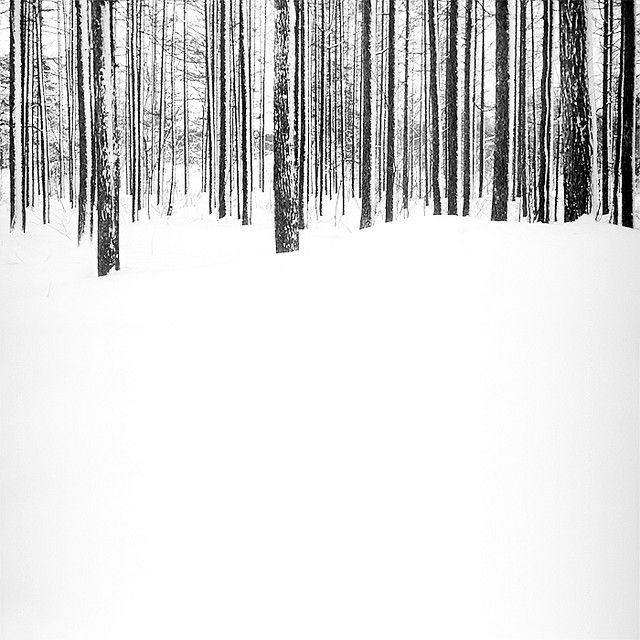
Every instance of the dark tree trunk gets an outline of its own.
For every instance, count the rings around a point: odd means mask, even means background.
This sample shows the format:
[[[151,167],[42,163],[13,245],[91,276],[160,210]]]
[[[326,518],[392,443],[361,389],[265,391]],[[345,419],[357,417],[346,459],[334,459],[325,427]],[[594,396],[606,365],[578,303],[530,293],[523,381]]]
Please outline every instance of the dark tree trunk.
[[[115,141],[115,100],[112,81],[113,73],[113,61],[110,0],[93,0],[93,25],[94,87],[96,118],[97,186],[97,198],[96,203],[98,222],[98,276],[107,275],[112,268],[119,269],[118,218],[117,201],[117,168],[114,160],[117,151]]]
[[[463,162],[462,174],[463,180],[463,199],[462,216],[468,216],[470,207],[471,179],[471,104],[470,100],[471,76],[471,46],[472,24],[472,3],[475,0],[466,0],[465,15],[465,51],[464,74],[464,100],[462,122],[462,132],[463,140],[462,144]]]
[[[188,39],[187,35],[188,29],[187,6],[187,0],[183,0],[183,131],[184,165],[183,169],[184,173],[184,194],[188,195],[189,185],[190,145],[189,144],[189,106],[188,83]]]
[[[408,120],[409,74],[409,47],[410,23],[409,18],[410,0],[405,0],[406,4],[405,37],[405,57],[404,64],[405,68],[404,85],[403,133],[403,201],[402,205],[403,209],[408,211],[409,189],[409,124]]]
[[[522,213],[524,217],[528,217],[528,191],[526,171],[527,167],[527,135],[525,123],[526,117],[526,68],[527,54],[526,33],[527,23],[526,0],[520,0],[519,43],[518,95],[518,115],[517,119],[518,137],[518,145],[514,151],[517,155],[517,172],[518,176],[516,190],[516,196],[521,198]]]
[[[621,34],[619,67],[617,93],[617,102],[616,111],[617,115],[616,130],[616,139],[614,165],[613,202],[613,208],[612,221],[615,225],[619,224],[619,207],[621,153],[623,130],[622,126],[623,122],[622,114],[623,112],[623,83],[624,75],[623,71],[624,65],[624,30]]]
[[[395,164],[395,0],[389,0],[388,15],[389,13],[388,42],[388,86],[387,103],[388,107],[387,116],[387,146],[386,169],[386,193],[385,222],[393,221],[394,180]]]
[[[543,0],[543,29],[542,52],[541,103],[540,142],[539,146],[540,152],[540,173],[538,185],[538,205],[537,218],[540,222],[548,223],[550,219],[549,212],[550,208],[551,156],[551,98],[552,54],[553,48],[552,44],[553,22],[553,0]]]
[[[247,145],[247,92],[249,88],[247,84],[247,79],[245,59],[245,52],[244,3],[240,0],[239,5],[239,44],[240,84],[239,88],[240,98],[240,115],[241,153],[242,199],[242,224],[247,226],[250,222],[248,197],[249,195],[248,168],[249,153]]]
[[[515,202],[516,197],[517,179],[518,173],[517,169],[518,143],[517,137],[518,133],[518,96],[519,92],[518,79],[518,71],[519,21],[520,0],[515,0],[514,5],[514,36],[513,79],[513,109],[511,122],[512,126],[511,153],[511,172],[510,176],[512,181],[511,196],[512,201]]]
[[[610,107],[609,103],[610,97],[609,87],[610,83],[611,39],[611,8],[613,0],[604,0],[603,17],[603,76],[602,99],[602,133],[601,137],[602,187],[602,218],[609,218],[609,149]]]
[[[289,21],[288,0],[274,0],[276,13],[275,20],[274,64],[274,193],[275,215],[275,244],[277,253],[296,251],[299,247],[299,235],[292,191],[292,181],[289,148],[290,127],[289,122]]]
[[[320,65],[319,69],[320,79],[320,89],[319,100],[320,104],[319,125],[319,156],[317,170],[318,176],[318,183],[317,192],[319,199],[319,216],[323,216],[323,205],[325,169],[324,165],[325,163],[325,44],[326,40],[325,27],[325,0],[320,0],[321,8],[321,16],[319,36],[320,56]]]
[[[220,0],[220,5],[218,18],[220,31],[219,46],[219,85],[220,89],[219,134],[219,159],[218,182],[218,197],[219,219],[226,217],[226,158],[227,154],[226,147],[227,140],[226,123],[226,106],[227,102],[226,89],[226,0]]]
[[[362,0],[362,17],[363,21],[362,32],[362,160],[362,210],[360,224],[360,229],[367,228],[372,225],[371,202],[371,180],[372,176],[371,157],[372,128],[371,87],[371,0]]]
[[[344,104],[345,100],[344,91],[344,55],[343,51],[344,41],[344,18],[342,5],[339,5],[339,63],[338,61],[339,77],[340,109],[340,146],[341,168],[342,215],[345,216],[345,190],[346,186],[345,181],[345,125]]]
[[[635,0],[622,0],[621,5],[621,22],[623,33],[623,47],[624,53],[623,80],[622,127],[621,156],[621,222],[624,227],[634,227],[634,214],[633,210],[634,194],[634,150],[633,146],[634,132],[635,84]]]
[[[446,90],[445,94],[447,131],[447,181],[448,215],[457,215],[458,163],[458,58],[457,54],[458,14],[458,0],[449,0],[448,27],[448,53],[446,69]]]
[[[306,46],[305,13],[305,0],[297,0],[300,13],[299,25],[298,62],[300,71],[299,90],[299,116],[300,120],[299,129],[299,145],[296,151],[298,153],[297,172],[297,202],[298,224],[299,229],[305,229],[304,202],[304,193],[305,181],[304,183],[306,156]]]
[[[570,222],[591,211],[592,195],[591,191],[592,183],[591,113],[588,82],[587,35],[587,18],[585,0],[560,0],[560,51],[564,138],[563,153],[564,163],[564,222]]]
[[[431,156],[431,174],[432,190],[434,206],[434,215],[441,215],[440,167],[440,133],[437,66],[438,67],[435,17],[434,0],[427,0],[428,10],[429,43],[430,53],[430,88],[431,136],[432,151]]]
[[[158,131],[158,156],[156,206],[159,206],[163,199],[164,175],[164,150],[165,136],[164,132],[165,126],[165,59],[166,26],[167,0],[162,0],[162,29],[160,51],[160,79],[159,102]]]
[[[494,169],[492,215],[492,221],[507,221],[508,186],[509,178],[509,5],[508,0],[496,0],[495,6],[496,10],[495,18],[496,28],[496,109],[494,143]]]
[[[360,77],[360,90],[362,80],[357,71],[357,54],[358,48],[357,44],[358,28],[358,17],[359,3],[356,2],[354,21],[353,50],[353,76],[351,100],[351,135],[350,154],[351,176],[351,197],[355,198],[356,146],[355,148],[356,132],[356,97],[358,92],[357,81]],[[361,183],[359,183],[359,190],[361,190]],[[361,165],[357,168],[361,171]],[[359,113],[361,116],[361,105]],[[360,94],[360,100],[362,99]]]
[[[9,63],[10,79],[9,104],[9,127],[10,131],[9,150],[10,184],[10,230],[14,229],[19,218],[24,219],[26,215],[23,184],[23,86],[22,77],[23,39],[22,35],[23,21],[22,17],[23,3],[19,0],[11,0],[9,9],[10,21],[10,59]]]
[[[90,142],[91,122],[90,95],[87,95],[89,70],[88,65],[88,34],[87,7],[86,0],[75,0],[76,18],[76,26],[78,97],[79,184],[78,217],[78,244],[82,241],[85,232],[87,213],[87,205],[90,198],[90,175],[91,171]]]

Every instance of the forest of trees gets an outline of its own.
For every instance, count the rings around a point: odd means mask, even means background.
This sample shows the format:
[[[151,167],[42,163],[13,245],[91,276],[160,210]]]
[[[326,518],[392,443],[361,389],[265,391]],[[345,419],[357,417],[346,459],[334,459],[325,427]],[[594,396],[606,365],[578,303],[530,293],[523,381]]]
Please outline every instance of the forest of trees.
[[[8,0],[9,53],[3,63],[8,118],[3,118],[0,165],[9,164],[10,228],[27,231],[27,211],[36,211],[43,224],[51,223],[51,203],[65,201],[77,212],[77,243],[96,240],[100,276],[119,268],[120,219],[126,217],[133,223],[153,215],[171,216],[189,194],[204,193],[211,216],[237,218],[240,225],[251,225],[255,192],[273,190],[276,252],[298,250],[300,230],[327,213],[328,201],[343,215],[352,204],[359,208],[361,229],[408,214],[410,202],[421,201],[436,214],[471,216],[487,199],[494,221],[571,222],[583,215],[633,228],[639,103],[636,94],[635,0],[344,0]]]

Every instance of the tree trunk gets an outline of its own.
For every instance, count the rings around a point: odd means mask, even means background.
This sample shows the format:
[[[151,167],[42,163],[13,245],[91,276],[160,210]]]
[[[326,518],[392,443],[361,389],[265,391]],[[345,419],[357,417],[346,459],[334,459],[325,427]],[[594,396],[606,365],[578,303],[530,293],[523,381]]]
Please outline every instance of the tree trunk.
[[[119,269],[118,225],[115,157],[116,153],[115,136],[115,99],[112,80],[113,74],[113,58],[111,29],[110,0],[93,0],[93,16],[92,25],[94,46],[93,50],[94,62],[94,88],[96,115],[97,151],[97,197],[96,204],[98,220],[98,276],[107,275],[112,268]]]
[[[248,198],[249,194],[248,173],[248,167],[249,153],[247,145],[247,90],[248,90],[246,69],[245,50],[244,3],[240,0],[238,5],[239,9],[239,46],[240,84],[239,88],[240,98],[240,113],[241,159],[242,199],[242,225],[247,225],[250,223]]]
[[[404,98],[403,121],[403,198],[402,209],[408,212],[409,188],[409,124],[408,120],[409,72],[409,47],[410,23],[409,18],[410,0],[405,0],[406,4],[405,37],[405,48],[404,65],[405,69],[404,82]]]
[[[518,116],[517,120],[518,134],[518,145],[516,150],[517,156],[517,167],[518,177],[516,189],[516,196],[521,198],[522,213],[523,217],[528,217],[528,197],[526,176],[527,160],[527,139],[525,123],[526,117],[526,68],[527,54],[526,33],[527,23],[526,0],[520,0],[519,43],[518,98]]]
[[[389,222],[393,221],[393,214],[395,159],[395,0],[389,0],[388,11],[389,16],[388,37],[388,50],[387,103],[388,107],[387,114],[387,146],[386,169],[386,186],[385,221]]]
[[[449,0],[448,27],[448,53],[446,69],[446,89],[445,93],[447,129],[447,181],[448,215],[457,215],[458,163],[458,61],[457,52],[458,46],[457,42],[458,26],[458,0]]]
[[[187,16],[187,0],[183,0],[183,126],[184,138],[183,142],[184,148],[184,194],[187,195],[189,190],[189,170],[190,158],[189,129],[189,107],[188,84],[188,61],[187,50],[188,52],[187,27],[188,23]]]
[[[542,53],[542,72],[540,93],[541,97],[540,145],[540,173],[538,187],[538,204],[537,219],[541,222],[546,223],[550,222],[550,192],[551,174],[550,170],[551,162],[551,100],[552,58],[553,0],[543,0],[543,30]]]
[[[344,55],[343,51],[344,33],[344,19],[342,5],[338,5],[340,14],[339,19],[339,61],[338,65],[339,71],[340,116],[340,146],[341,168],[342,213],[343,217],[345,214],[345,127],[344,104],[345,99],[344,94]]]
[[[404,40],[404,107],[402,111],[402,121],[403,125],[402,136],[402,209],[409,212],[409,12],[410,4],[409,0],[405,0],[406,10]]]
[[[291,167],[289,149],[289,139],[290,133],[289,114],[289,19],[288,0],[274,0],[276,13],[275,20],[274,65],[274,200],[275,226],[275,244],[277,253],[296,251],[299,247],[299,235],[292,194]]]
[[[508,0],[496,0],[495,6],[496,10],[495,18],[496,30],[496,111],[494,141],[494,169],[492,215],[492,221],[507,221],[508,186],[509,178],[509,5]]]
[[[609,91],[610,77],[611,36],[610,7],[614,0],[604,0],[603,17],[603,76],[602,99],[602,132],[601,136],[602,188],[602,217],[606,219],[609,215],[609,119],[610,109],[609,104],[610,96]]]
[[[371,67],[371,0],[362,0],[362,112],[362,209],[360,223],[360,229],[368,228],[372,224],[371,201],[372,156],[371,149],[372,135],[371,80],[372,76]]]
[[[158,156],[156,206],[159,206],[163,199],[164,175],[164,141],[165,115],[164,111],[165,107],[165,62],[166,22],[167,0],[162,0],[162,27],[160,57],[160,85],[159,94],[158,141]]]
[[[264,26],[262,35],[263,39],[262,66],[261,83],[262,83],[261,92],[261,127],[260,150],[260,188],[263,193],[265,190],[265,106],[265,89],[266,67],[266,36],[267,14],[267,0],[264,0]]]
[[[305,14],[305,0],[298,0],[300,11],[299,34],[299,61],[300,75],[299,116],[300,120],[299,141],[297,169],[297,202],[298,224],[299,229],[305,229],[304,200],[304,193],[305,181],[304,183],[306,156],[306,43]]]
[[[591,113],[589,91],[587,57],[587,21],[585,0],[560,0],[560,51],[564,136],[563,154],[564,162],[564,222],[570,222],[591,211],[592,163],[591,132]]]
[[[89,74],[89,62],[88,13],[86,0],[75,0],[76,16],[77,72],[78,105],[79,179],[78,241],[78,244],[82,241],[86,228],[87,206],[90,198],[91,170],[91,157],[90,134],[92,129],[91,114]]]
[[[428,8],[429,41],[430,53],[430,90],[431,134],[432,147],[431,160],[431,178],[433,194],[434,208],[434,215],[441,215],[440,169],[440,134],[439,111],[437,66],[438,67],[434,0],[427,0]]]
[[[218,201],[219,219],[226,217],[226,144],[227,140],[226,123],[226,24],[226,0],[220,0],[219,17],[218,15],[220,29],[219,48],[219,83],[220,99],[219,123],[220,128],[219,153],[218,187]]]
[[[25,209],[23,177],[23,84],[22,80],[23,34],[23,3],[19,0],[10,0],[10,58],[9,127],[10,131],[9,150],[10,182],[10,230],[14,229],[19,218],[24,219],[26,214]]]
[[[356,132],[356,98],[358,90],[356,82],[359,77],[357,70],[357,56],[358,16],[359,3],[356,2],[354,21],[353,48],[353,75],[351,101],[351,141],[350,150],[351,172],[351,197],[355,198],[355,178],[356,150],[355,146]]]
[[[622,0],[621,5],[621,22],[623,33],[623,49],[624,53],[623,76],[622,129],[621,154],[621,221],[623,226],[632,228],[634,224],[634,213],[633,209],[634,197],[634,147],[633,143],[634,133],[635,83],[635,0]]]
[[[480,72],[481,73],[480,90],[479,128],[478,141],[479,150],[478,169],[479,174],[478,179],[478,197],[482,198],[484,194],[485,151],[485,138],[484,134],[485,128],[485,56],[486,52],[485,39],[485,20],[486,10],[483,4],[482,9],[482,15],[481,26],[482,36]]]
[[[622,116],[623,110],[624,48],[624,38],[625,34],[622,30],[620,41],[619,54],[620,55],[619,64],[616,114],[617,112],[616,133],[616,140],[614,164],[613,206],[612,224],[619,225],[619,215],[620,201],[619,203],[621,154],[623,130],[623,120]]]
[[[43,15],[42,10],[42,0],[37,0],[36,7],[37,13],[36,17],[37,43],[36,59],[37,63],[38,105],[40,180],[40,188],[42,203],[42,214],[43,224],[50,222],[49,187],[49,159],[48,136],[48,119],[47,115],[44,70],[44,60],[42,30]]]
[[[22,2],[18,0],[11,0],[9,6],[9,169],[10,180],[9,197],[10,203],[9,228],[12,232],[15,227],[19,217],[23,218],[25,214],[24,192],[23,187],[23,141],[22,134],[23,130],[22,107],[23,98],[22,91],[22,28],[23,24],[22,15]]]
[[[514,31],[513,84],[513,115],[511,122],[513,126],[512,131],[511,158],[511,178],[512,182],[511,195],[512,202],[515,202],[516,197],[517,181],[518,173],[517,169],[518,131],[518,97],[519,93],[518,80],[518,62],[519,30],[519,16],[520,0],[515,0],[514,5]]]
[[[463,180],[463,197],[462,216],[469,216],[471,185],[471,101],[471,46],[472,24],[472,3],[475,0],[466,0],[465,13],[465,50],[464,73],[464,100],[462,122],[462,132],[463,140],[462,144],[463,162],[462,174]]]
[[[170,111],[171,133],[171,174],[167,212],[166,216],[171,216],[173,212],[175,188],[176,150],[175,121],[176,121],[175,98],[175,42],[176,20],[176,0],[173,0],[172,9],[172,26],[171,39],[170,62]]]
[[[324,171],[325,149],[325,50],[325,42],[326,38],[325,29],[325,0],[320,0],[321,10],[321,18],[319,38],[320,54],[320,65],[319,69],[320,81],[320,92],[319,99],[320,105],[319,128],[319,156],[317,169],[318,177],[318,193],[319,201],[318,205],[319,209],[319,216],[323,216],[323,203]]]

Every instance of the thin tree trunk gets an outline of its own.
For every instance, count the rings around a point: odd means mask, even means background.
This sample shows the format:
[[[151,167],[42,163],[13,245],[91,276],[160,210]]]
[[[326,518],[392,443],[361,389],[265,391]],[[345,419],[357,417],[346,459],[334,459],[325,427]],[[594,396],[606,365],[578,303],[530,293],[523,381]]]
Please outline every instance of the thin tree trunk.
[[[344,104],[344,82],[343,78],[344,70],[344,65],[343,46],[344,36],[343,23],[344,19],[342,5],[339,5],[339,61],[339,72],[340,114],[340,144],[341,166],[341,180],[342,202],[342,215],[345,216],[345,127]]]
[[[174,202],[175,184],[176,155],[175,116],[175,38],[176,16],[176,0],[173,0],[172,13],[172,26],[171,41],[170,64],[170,100],[171,140],[171,175],[169,193],[169,199],[166,216],[171,216],[173,211]]]
[[[531,222],[537,210],[537,186],[538,182],[537,169],[537,133],[538,129],[537,118],[536,91],[535,56],[535,25],[533,7],[533,0],[530,0],[531,49],[530,63],[531,71],[531,81],[532,127],[526,127],[531,131],[526,133],[527,139],[527,153],[530,144],[531,150],[532,182],[530,192],[532,195],[532,206],[529,207],[532,212],[528,220]],[[532,142],[529,143],[529,134]],[[525,101],[525,111],[526,109],[526,99]]]
[[[219,117],[220,129],[219,152],[218,189],[218,201],[219,219],[226,217],[226,157],[227,153],[226,148],[227,143],[226,120],[227,119],[226,112],[227,101],[226,90],[226,0],[220,0],[218,20],[220,28],[219,51],[219,66],[220,108]]]
[[[23,5],[21,0],[10,0],[9,14],[10,18],[10,70],[9,119],[10,138],[9,143],[10,189],[10,230],[13,231],[19,217],[24,220],[26,216],[24,196],[23,155],[23,84],[22,80],[23,36]]]
[[[187,14],[187,1],[183,0],[183,126],[184,138],[183,142],[184,148],[184,194],[188,195],[189,188],[190,143],[189,138],[190,133],[189,128],[189,107],[188,84],[188,48],[187,27],[188,23]]]
[[[538,206],[537,219],[541,222],[546,223],[550,221],[549,211],[550,207],[550,191],[551,175],[550,171],[551,157],[551,98],[552,54],[553,0],[543,0],[543,30],[542,53],[542,71],[540,95],[541,101],[540,144],[540,176],[538,186]]]
[[[299,38],[300,96],[299,112],[300,122],[300,132],[297,168],[298,172],[297,179],[297,199],[298,225],[299,229],[305,229],[304,202],[304,182],[306,155],[306,40],[305,17],[305,0],[297,0],[300,7]]]
[[[517,80],[518,76],[518,68],[519,53],[518,49],[519,43],[519,16],[520,0],[515,0],[514,7],[515,11],[514,22],[514,46],[513,50],[514,54],[513,61],[513,116],[511,122],[513,126],[512,133],[511,156],[511,177],[512,181],[511,196],[512,201],[515,202],[516,197],[518,173],[517,168],[518,146],[518,99],[519,89]]]
[[[430,94],[431,126],[432,154],[431,152],[431,178],[433,194],[434,208],[434,215],[441,215],[440,169],[440,134],[439,111],[437,66],[438,67],[434,0],[427,0],[428,8],[429,41],[430,53]]]
[[[409,192],[409,124],[408,120],[409,88],[409,46],[410,24],[409,18],[410,0],[405,0],[406,6],[405,32],[404,81],[404,98],[403,121],[403,197],[402,209],[408,212]]]
[[[616,111],[617,115],[616,130],[616,143],[614,165],[613,204],[613,212],[612,221],[614,225],[619,225],[619,216],[620,200],[619,196],[620,190],[620,173],[623,130],[623,120],[622,116],[623,110],[623,90],[624,68],[624,40],[625,34],[622,30],[620,41],[620,54],[617,93],[617,106]]]
[[[360,223],[360,229],[369,228],[372,223],[371,201],[372,155],[371,151],[372,135],[371,80],[372,76],[371,63],[371,0],[362,0],[362,114],[362,209]]]
[[[354,21],[353,50],[353,72],[351,110],[351,146],[350,150],[351,170],[351,197],[355,198],[355,164],[356,152],[355,148],[356,130],[356,111],[355,113],[357,89],[356,80],[358,78],[357,67],[357,46],[358,24],[358,15],[359,3],[356,2]]]
[[[482,34],[481,57],[480,107],[479,112],[479,132],[478,139],[479,152],[478,169],[479,173],[478,182],[478,197],[482,198],[484,194],[485,153],[485,138],[484,134],[485,128],[485,56],[486,52],[485,39],[485,22],[486,10],[483,3],[482,8],[482,15],[481,26]]]
[[[605,219],[609,217],[609,116],[610,111],[609,102],[609,77],[610,71],[611,37],[610,6],[613,0],[604,0],[603,19],[603,77],[602,100],[602,131],[601,135],[602,189],[602,215]]]
[[[428,141],[429,113],[428,78],[427,55],[427,1],[423,0],[422,7],[422,16],[421,71],[421,87],[420,98],[422,102],[420,114],[420,146],[419,146],[420,166],[422,166],[422,154],[420,150],[423,150],[424,156],[424,192],[425,206],[429,206],[430,202],[429,197],[429,145]],[[420,183],[419,196],[421,195],[422,183],[422,171],[420,171]]]
[[[78,241],[78,244],[82,241],[86,227],[87,207],[90,197],[91,171],[91,163],[90,133],[92,128],[89,80],[89,62],[88,13],[86,0],[75,0],[76,15],[77,71],[78,106],[79,180]]]
[[[634,133],[635,85],[635,0],[622,0],[621,5],[621,24],[624,35],[623,40],[624,61],[623,68],[623,97],[621,118],[622,122],[621,165],[621,218],[622,226],[632,228],[634,224],[634,147],[633,143]]]
[[[519,47],[518,102],[518,117],[517,121],[518,133],[517,160],[517,167],[518,177],[516,187],[516,196],[522,198],[522,207],[523,217],[527,217],[528,213],[526,174],[526,154],[527,148],[525,123],[526,115],[526,68],[527,52],[526,35],[527,23],[526,0],[520,0]]]
[[[320,0],[321,8],[320,41],[320,65],[319,69],[320,77],[320,94],[319,98],[320,102],[319,133],[319,155],[317,171],[319,175],[318,182],[318,192],[319,202],[318,204],[319,216],[323,216],[323,203],[324,171],[325,149],[325,49],[325,0]]]
[[[388,64],[387,87],[387,130],[386,135],[387,145],[386,168],[386,191],[385,214],[385,221],[389,222],[393,221],[394,214],[393,209],[394,193],[395,171],[395,0],[389,0],[388,12],[389,16],[388,37]]]
[[[62,147],[63,141],[63,95],[62,66],[63,68],[61,13],[61,0],[56,0],[57,34],[57,72],[58,94],[58,147],[57,151],[58,177],[58,198],[62,200],[64,191],[63,184],[64,176],[63,153]]]
[[[447,140],[447,179],[448,215],[457,215],[458,161],[458,47],[457,39],[458,29],[458,0],[449,0],[448,27],[448,53],[446,71],[446,100]]]
[[[160,60],[160,87],[159,94],[158,151],[157,187],[156,206],[160,205],[163,199],[164,175],[164,144],[165,114],[164,110],[165,98],[165,63],[166,23],[167,0],[162,0],[162,26]]]
[[[471,178],[471,86],[471,47],[472,25],[472,2],[475,0],[466,0],[465,13],[465,50],[464,73],[464,99],[462,123],[462,132],[463,140],[462,144],[463,162],[462,174],[463,180],[463,197],[462,216],[468,216],[470,208]]]
[[[40,176],[39,189],[41,193],[42,207],[42,216],[43,224],[50,222],[49,192],[49,160],[48,137],[48,124],[44,72],[44,60],[42,34],[42,0],[36,0],[36,19],[35,23],[36,31],[37,49],[35,53],[37,76],[38,110],[39,133],[38,137],[39,149],[39,168]]]
[[[266,36],[267,14],[267,0],[264,0],[264,17],[262,37],[263,37],[262,67],[261,82],[262,82],[261,95],[261,126],[260,149],[260,188],[263,193],[265,190],[265,106],[265,89],[266,67]]]
[[[244,9],[242,0],[239,0],[239,47],[240,83],[239,87],[240,99],[240,107],[241,161],[242,167],[241,171],[242,181],[242,225],[246,225],[250,224],[248,199],[249,193],[248,171],[249,151],[247,145],[247,79],[245,53],[245,32]]]

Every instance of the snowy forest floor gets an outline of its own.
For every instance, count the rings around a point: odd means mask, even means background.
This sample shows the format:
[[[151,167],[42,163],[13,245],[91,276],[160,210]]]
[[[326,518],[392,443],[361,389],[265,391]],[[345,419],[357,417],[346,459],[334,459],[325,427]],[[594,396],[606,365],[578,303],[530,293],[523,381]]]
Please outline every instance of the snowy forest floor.
[[[463,637],[628,638],[639,634],[640,233],[586,220],[570,225],[492,224],[485,220],[426,216],[417,204],[408,219],[358,232],[356,210],[336,225],[333,211],[302,234],[300,253],[275,257],[269,204],[258,201],[250,229],[233,220],[218,222],[202,213],[204,199],[170,218],[121,224],[121,272],[97,279],[93,246],[75,247],[75,218],[57,207],[47,228],[30,219],[27,233],[0,236],[0,397],[2,500],[2,639],[319,639]]]

